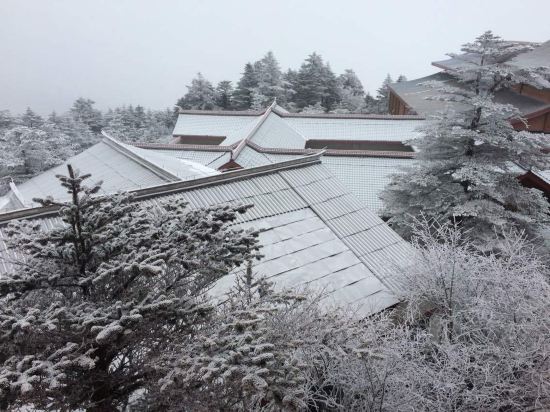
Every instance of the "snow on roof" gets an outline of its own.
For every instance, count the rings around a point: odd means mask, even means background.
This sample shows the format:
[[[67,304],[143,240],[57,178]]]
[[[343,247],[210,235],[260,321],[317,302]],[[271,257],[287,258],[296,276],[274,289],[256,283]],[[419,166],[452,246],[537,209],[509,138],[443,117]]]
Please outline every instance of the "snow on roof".
[[[521,54],[515,57],[510,63],[515,66],[519,68],[526,69],[542,67],[550,67],[550,40],[549,40],[536,47],[531,51]]]
[[[154,203],[161,197],[182,197],[194,208],[230,203],[249,203],[255,206],[239,218],[238,225],[260,229],[260,241],[264,258],[253,267],[261,275],[268,277],[278,288],[287,287],[307,286],[323,291],[326,304],[351,304],[364,316],[394,305],[398,301],[394,293],[396,285],[393,277],[398,267],[409,263],[413,253],[411,247],[342,185],[340,181],[321,163],[318,154],[285,162],[206,177],[191,181],[175,182],[135,191],[137,200]],[[37,208],[0,214],[0,272],[13,269],[10,263],[11,253],[6,250],[2,224],[17,218],[38,218],[46,229],[61,223],[52,209]],[[225,292],[236,274],[229,274],[213,290],[219,294]]]
[[[392,175],[403,172],[401,168],[412,165],[413,157],[379,157],[339,154],[336,150],[324,154],[321,161],[331,173],[343,183],[345,187],[371,210],[378,213],[382,212],[383,204],[380,198],[380,194],[389,183]],[[236,160],[239,165],[246,168],[295,159],[305,156],[305,154],[278,153],[266,151],[261,152],[248,145]]]
[[[390,85],[390,89],[402,99],[411,109],[420,114],[427,116],[443,111],[449,108],[459,111],[466,106],[456,102],[433,100],[429,98],[442,94],[438,89],[423,83],[433,81],[442,82],[454,87],[463,87],[450,74],[443,72],[440,72],[421,78],[403,82],[394,83]],[[520,94],[510,89],[503,89],[495,92],[495,101],[504,104],[511,104],[517,108],[522,114],[527,115],[541,109],[547,107],[547,104],[538,100],[525,95]]]
[[[179,115],[173,133],[174,136],[216,136],[225,137],[223,145],[231,145],[244,138],[257,122],[261,115],[210,115],[191,113],[182,111]]]
[[[113,193],[158,185],[168,182],[189,179],[217,174],[216,170],[206,167],[199,163],[167,156],[128,145],[106,136],[103,140],[77,155],[70,158],[60,165],[46,171],[28,180],[17,186],[19,194],[20,205],[5,201],[14,194],[12,189],[6,196],[4,200],[0,200],[0,210],[10,210],[21,207],[22,203],[25,207],[35,206],[34,198],[43,198],[50,196],[57,200],[64,200],[68,198],[66,190],[59,185],[58,180],[55,176],[59,174],[67,174],[67,163],[84,173],[91,173],[93,181],[102,181],[102,193]]]
[[[236,115],[230,111],[204,111],[201,115],[194,111],[180,111],[173,135],[202,136],[225,136],[222,144],[228,146],[245,139],[264,147],[304,148],[306,139],[391,141],[404,141],[416,136],[416,129],[422,124],[424,119],[418,116],[364,115],[351,115],[329,114],[312,115],[292,114],[282,110],[277,105],[272,105],[263,112],[256,112],[252,115]]]

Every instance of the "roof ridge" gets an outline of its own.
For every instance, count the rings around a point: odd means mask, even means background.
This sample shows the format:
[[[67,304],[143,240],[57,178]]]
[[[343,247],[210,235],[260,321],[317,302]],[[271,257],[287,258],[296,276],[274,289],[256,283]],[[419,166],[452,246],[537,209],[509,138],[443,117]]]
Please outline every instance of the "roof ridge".
[[[157,196],[162,196],[174,193],[183,192],[199,188],[213,186],[228,182],[269,174],[276,173],[284,170],[301,168],[320,163],[321,152],[319,153],[295,159],[250,168],[237,170],[211,176],[204,177],[192,180],[171,182],[146,188],[130,190],[127,192],[135,194],[137,200],[142,200]],[[16,219],[44,217],[48,216],[55,215],[60,208],[59,206],[48,206],[46,207],[37,207],[21,209],[0,213],[0,224]]]
[[[229,152],[233,150],[235,146],[207,145],[190,144],[168,143],[159,143],[137,142],[125,142],[125,144],[145,149],[155,149],[178,150],[195,150],[200,151],[223,152]]]
[[[251,131],[241,140],[237,146],[231,153],[231,160],[235,160],[239,155],[243,149],[250,140],[259,129],[264,122],[272,111],[276,104],[276,98],[271,105],[267,108],[263,114],[259,119]]]
[[[138,153],[128,149],[125,144],[114,138],[102,130],[101,133],[104,137],[103,141],[108,145],[135,162],[148,169],[152,172],[160,177],[168,180],[169,181],[180,181],[181,179],[176,175],[161,167],[150,160],[145,158]]]
[[[230,110],[194,110],[182,109],[180,108],[178,112],[180,114],[206,115],[215,115],[238,116],[260,116],[265,113],[267,109],[261,110],[234,110],[236,111]]]
[[[290,113],[292,112],[285,113],[275,108],[276,102],[275,100],[269,107],[264,110],[256,111],[242,111],[220,110],[186,110],[180,109],[179,114],[207,115],[218,116],[259,116],[264,115],[268,110],[284,118],[317,118],[340,119],[362,119],[385,120],[425,120],[425,116],[415,115],[402,115],[380,114],[347,113]]]
[[[260,146],[253,142],[247,142],[247,145],[259,153],[276,154],[298,154],[309,155],[318,153],[322,153],[326,156],[339,156],[362,157],[373,157],[396,158],[414,158],[416,154],[415,152],[387,151],[363,150],[352,150],[330,149],[315,149],[307,148],[303,149],[291,148],[268,148]]]

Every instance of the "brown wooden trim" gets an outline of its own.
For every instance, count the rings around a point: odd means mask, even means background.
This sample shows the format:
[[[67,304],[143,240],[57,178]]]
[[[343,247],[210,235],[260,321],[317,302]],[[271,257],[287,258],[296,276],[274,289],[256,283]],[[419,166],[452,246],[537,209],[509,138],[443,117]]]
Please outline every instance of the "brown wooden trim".
[[[214,145],[219,146],[226,138],[226,136],[206,135],[188,135],[176,134],[178,135],[173,135],[174,137],[173,143],[176,144],[199,145]]]
[[[415,150],[410,146],[405,145],[400,141],[383,141],[361,140],[340,140],[310,139],[306,141],[305,149],[324,149],[345,150],[368,151],[380,151],[403,152],[412,152]]]

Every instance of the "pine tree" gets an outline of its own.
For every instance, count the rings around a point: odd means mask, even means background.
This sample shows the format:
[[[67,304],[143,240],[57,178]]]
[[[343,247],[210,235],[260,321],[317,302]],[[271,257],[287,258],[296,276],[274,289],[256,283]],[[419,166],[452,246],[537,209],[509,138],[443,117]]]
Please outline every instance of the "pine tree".
[[[284,92],[281,69],[273,53],[270,50],[261,60],[255,63],[255,73],[258,84],[256,89],[258,95],[264,96],[264,99],[261,105],[266,106],[272,103],[274,99],[276,99],[283,104],[284,96]]]
[[[378,101],[369,93],[368,92],[365,96],[364,103],[365,103],[364,110],[366,113],[374,114],[378,113]]]
[[[216,102],[217,106],[218,106],[224,110],[231,110],[233,104],[232,99],[233,89],[232,82],[227,80],[219,82],[216,88]]]
[[[254,89],[258,87],[258,80],[255,72],[254,67],[251,63],[247,63],[244,68],[244,71],[241,78],[238,83],[236,88],[233,94],[233,98],[234,104],[236,109],[241,110],[246,110],[251,108],[252,104],[252,96]]]
[[[101,112],[93,107],[95,103],[93,100],[80,97],[73,104],[70,110],[71,114],[77,123],[78,122],[85,124],[91,131],[95,133],[99,133],[103,125],[102,115]]]
[[[389,84],[394,83],[391,77],[388,73],[381,86],[377,91],[377,95],[376,97],[378,104],[378,113],[385,114],[389,112],[389,96],[390,92],[389,88]]]
[[[283,76],[283,100],[282,105],[286,108],[291,111],[297,111],[296,105],[294,100],[296,95],[296,89],[298,81],[298,74],[295,70],[289,69]]]
[[[15,120],[12,116],[8,110],[0,110],[0,133],[2,133],[2,131],[11,127],[15,124]]]
[[[88,411],[118,410],[127,404],[131,394],[146,392],[155,382],[156,358],[174,343],[185,345],[190,336],[204,325],[213,309],[201,299],[206,290],[216,281],[235,267],[254,258],[257,233],[239,231],[228,227],[247,207],[218,207],[188,211],[183,201],[168,199],[148,206],[133,202],[131,196],[122,194],[108,197],[96,196],[101,188],[98,184],[88,187],[83,183],[91,175],[81,175],[69,166],[69,176],[59,176],[61,183],[73,197],[69,204],[58,204],[48,199],[36,200],[44,206],[58,206],[62,223],[49,231],[32,222],[17,222],[8,227],[9,245],[24,259],[15,263],[16,271],[0,279],[0,334],[0,408],[11,409],[30,404],[39,409],[84,409]]]
[[[43,120],[41,116],[37,114],[29,107],[28,106],[25,112],[21,117],[21,124],[24,126],[31,128],[35,128],[39,127],[43,124]]]
[[[301,109],[307,106],[312,106],[319,102],[328,111],[332,109],[339,101],[338,86],[336,77],[328,65],[325,65],[320,55],[313,53],[305,60],[300,69],[297,76],[295,87],[296,94],[294,100],[297,107]]]
[[[520,112],[511,106],[495,102],[494,93],[499,90],[510,87],[519,81],[538,87],[549,87],[550,83],[536,76],[529,78],[528,73],[517,72],[507,62],[520,53],[530,49],[529,45],[522,43],[506,42],[488,31],[474,41],[463,46],[462,50],[473,63],[465,64],[463,68],[450,73],[460,84],[456,87],[438,83],[432,85],[442,93],[436,99],[460,102],[461,109],[451,110],[427,123],[420,136],[409,143],[418,148],[418,163],[404,174],[395,176],[383,195],[386,205],[386,213],[390,218],[390,223],[401,233],[408,237],[411,220],[422,213],[426,218],[440,221],[457,220],[465,228],[470,228],[480,244],[496,230],[514,228],[525,231],[530,236],[536,236],[548,222],[549,204],[539,190],[522,187],[517,178],[522,171],[516,166],[549,168],[548,157],[543,154],[544,137],[523,131],[518,132],[510,125],[510,119],[521,118]]]
[[[354,71],[350,69],[346,69],[345,72],[338,77],[338,82],[341,89],[349,90],[353,96],[358,96],[363,97],[365,93],[364,92],[363,86],[360,80],[357,76]]]
[[[178,105],[184,109],[203,110],[210,110],[215,107],[216,95],[213,85],[199,72],[196,78],[193,79],[190,86],[187,86],[188,90],[185,96],[178,101]]]
[[[398,82],[405,82],[407,81],[407,77],[406,76],[401,74],[402,75],[399,75],[396,81],[396,82],[400,83]]]

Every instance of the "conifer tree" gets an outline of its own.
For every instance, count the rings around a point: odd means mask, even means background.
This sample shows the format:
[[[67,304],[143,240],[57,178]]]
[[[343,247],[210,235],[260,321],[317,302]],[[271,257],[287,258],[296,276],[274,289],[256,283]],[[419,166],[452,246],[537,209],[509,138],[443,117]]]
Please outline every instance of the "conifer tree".
[[[34,128],[39,127],[43,124],[43,120],[41,116],[36,113],[29,107],[28,106],[25,112],[21,117],[21,123],[22,125],[30,128]]]
[[[60,181],[73,198],[68,204],[59,204],[49,199],[37,200],[42,206],[59,207],[59,222],[50,231],[31,221],[17,222],[8,227],[9,247],[15,249],[22,260],[14,262],[15,270],[0,279],[0,409],[11,409],[25,405],[40,409],[84,409],[88,411],[109,411],[123,408],[132,394],[147,392],[148,386],[154,383],[155,359],[173,342],[185,343],[192,332],[206,321],[212,309],[201,298],[212,283],[240,264],[254,258],[257,234],[228,228],[247,207],[224,206],[188,211],[183,201],[171,198],[148,205],[133,202],[131,196],[122,194],[109,197],[98,196],[100,185],[85,186],[84,182],[91,175],[81,175],[69,166],[68,176],[59,176]]]
[[[257,95],[260,95],[264,97],[262,105],[266,106],[272,103],[275,98],[281,103],[284,103],[284,92],[281,69],[273,53],[270,50],[260,61],[256,62],[255,68],[256,78],[258,82],[257,89]]]
[[[550,82],[530,71],[525,72],[507,64],[509,60],[531,48],[528,44],[503,41],[488,31],[461,48],[465,55],[454,56],[465,61],[458,70],[449,73],[458,81],[457,86],[438,83],[431,84],[441,93],[434,98],[459,103],[458,108],[447,112],[427,123],[419,137],[409,143],[418,148],[418,162],[405,173],[394,176],[393,181],[382,195],[391,224],[402,234],[409,236],[408,224],[422,213],[426,218],[440,221],[457,220],[463,227],[472,229],[472,233],[481,244],[497,229],[511,229],[525,230],[530,236],[536,236],[549,221],[550,206],[540,190],[523,187],[518,180],[518,175],[523,173],[521,168],[549,168],[548,157],[542,153],[545,137],[523,131],[516,131],[510,123],[510,119],[521,119],[521,113],[512,106],[496,103],[494,93],[518,83],[526,83],[536,87],[550,87]]]
[[[217,106],[218,106],[224,110],[228,110],[232,109],[233,104],[232,99],[233,89],[232,82],[227,80],[219,82],[216,88],[216,102]]]
[[[244,68],[244,71],[241,78],[238,83],[236,88],[233,94],[233,98],[234,104],[236,109],[242,110],[246,110],[251,108],[252,104],[253,90],[258,86],[258,79],[257,79],[254,67],[251,63],[247,63]]]
[[[76,122],[84,123],[92,132],[96,133],[100,132],[103,125],[102,115],[101,112],[92,106],[96,103],[92,100],[81,97],[76,100],[70,110],[70,112]]]
[[[337,80],[329,65],[324,63],[322,57],[316,53],[312,53],[305,61],[302,65],[297,76],[295,88],[296,93],[295,98],[295,102],[298,108],[303,108],[307,106],[312,106],[319,102],[327,111],[331,110],[339,102],[338,87]]]
[[[394,83],[389,73],[387,75],[383,82],[381,87],[377,91],[377,96],[376,96],[378,108],[378,113],[384,114],[388,113],[389,109],[389,84]]]
[[[210,81],[209,81],[199,72],[196,78],[193,79],[190,86],[187,85],[188,91],[184,97],[179,100],[177,104],[184,109],[203,110],[210,110],[214,108],[216,103],[216,96],[214,88]]]

